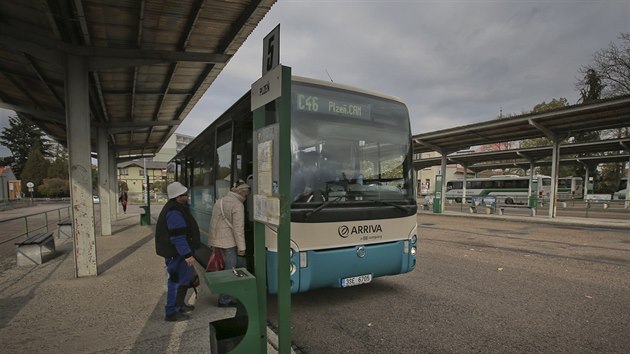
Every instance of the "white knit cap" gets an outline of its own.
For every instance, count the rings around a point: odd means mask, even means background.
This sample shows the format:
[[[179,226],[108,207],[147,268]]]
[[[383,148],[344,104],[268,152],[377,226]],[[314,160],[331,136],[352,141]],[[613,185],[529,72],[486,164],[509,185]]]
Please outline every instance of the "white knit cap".
[[[186,187],[179,182],[173,182],[167,186],[167,195],[169,199],[172,199],[186,193],[188,190]]]

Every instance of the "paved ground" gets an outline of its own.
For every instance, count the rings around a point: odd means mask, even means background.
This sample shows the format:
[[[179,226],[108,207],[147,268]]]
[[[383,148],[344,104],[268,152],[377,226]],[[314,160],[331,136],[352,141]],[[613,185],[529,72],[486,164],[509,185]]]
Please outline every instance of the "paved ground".
[[[419,248],[417,268],[410,273],[373,279],[372,283],[345,289],[319,289],[292,296],[292,337],[301,352],[308,354],[337,353],[629,353],[630,339],[630,223],[626,221],[626,228],[605,228],[598,219],[587,224],[574,219],[545,223],[533,217],[509,217],[422,213],[418,215],[419,231]],[[275,301],[269,301],[270,314],[274,313]],[[278,320],[270,316],[272,325]]]
[[[191,353],[206,353],[210,351],[209,322],[233,316],[235,309],[216,307],[217,296],[201,285],[198,297],[189,299],[196,307],[191,319],[185,322],[171,323],[163,321],[165,297],[164,285],[165,277],[162,259],[155,255],[153,238],[155,226],[139,226],[139,213],[135,210],[130,210],[113,225],[113,236],[97,236],[98,276],[75,279],[74,274],[74,264],[71,241],[59,245],[56,257],[39,266],[25,267],[12,266],[0,271],[0,341],[4,353],[141,353],[145,352],[160,353],[184,352]],[[271,332],[268,353],[274,353],[275,335]],[[160,209],[156,208],[151,212],[156,216]]]
[[[521,216],[478,215],[463,217],[461,213],[447,212],[443,215],[420,214],[419,221],[429,230],[432,226],[423,217],[439,218],[446,226],[433,227],[439,234],[421,241],[419,269],[409,275],[421,276],[414,288],[405,275],[378,280],[366,286],[353,289],[325,289],[293,296],[293,342],[313,353],[344,352],[487,352],[554,351],[559,348],[585,352],[599,351],[620,352],[628,327],[627,266],[599,262],[586,279],[579,274],[589,260],[591,250],[576,243],[559,243],[558,265],[544,258],[547,249],[555,244],[546,240],[523,240],[516,236],[508,237],[509,248],[494,244],[505,230],[471,233],[463,227],[463,221],[474,217],[475,223],[517,222],[532,226],[551,223],[550,230],[561,230],[569,236],[574,228],[587,228],[597,235],[606,227],[614,227],[625,236],[630,228],[630,220],[605,220],[578,218],[551,220]],[[235,310],[215,307],[217,297],[202,285],[198,298],[188,300],[197,306],[190,321],[178,323],[163,322],[164,290],[164,271],[161,258],[155,255],[153,240],[154,226],[139,226],[139,210],[130,208],[113,226],[114,236],[96,236],[99,276],[75,279],[71,242],[59,244],[57,256],[40,266],[0,268],[0,341],[4,352],[114,353],[173,352],[209,353],[208,322],[232,316]],[[505,327],[520,322],[523,328],[529,328],[520,311],[534,311],[534,330],[546,344],[537,346],[525,335],[521,336],[521,346],[504,346],[497,335],[506,334]],[[578,328],[574,335],[562,337],[574,344],[596,329],[588,345],[561,346],[556,340],[565,322],[561,315],[570,315],[576,311],[588,315],[589,322],[572,321]],[[603,236],[594,250],[618,252],[620,243]],[[535,290],[540,286],[552,289],[562,295],[541,295]],[[621,327],[601,318],[602,313],[613,320],[615,315],[623,315]],[[587,250],[584,259],[567,257],[577,248]],[[607,261],[627,261],[627,254],[613,254]],[[611,292],[597,285],[612,282],[615,290]],[[562,298],[576,293],[574,301],[565,305]],[[519,305],[519,300],[526,301],[536,300],[531,307]],[[541,244],[542,251],[530,250],[528,244]],[[508,256],[514,253],[522,255],[518,261],[509,261]],[[453,228],[447,234],[453,239],[442,239],[443,229]],[[545,312],[546,304],[561,310]],[[476,302],[489,298],[496,300],[480,305]],[[273,296],[268,303],[271,313],[275,302]],[[550,274],[551,278],[541,282],[541,277]],[[269,353],[275,352],[273,345],[268,345]],[[152,208],[155,217],[160,208]],[[623,273],[623,279],[611,280]],[[514,286],[505,291],[504,284]],[[390,324],[403,324],[398,329]],[[525,283],[525,291],[517,290]],[[614,307],[615,297],[621,301]],[[589,244],[587,238],[579,242]],[[520,310],[506,315],[512,309]],[[524,246],[524,251],[514,252]]]

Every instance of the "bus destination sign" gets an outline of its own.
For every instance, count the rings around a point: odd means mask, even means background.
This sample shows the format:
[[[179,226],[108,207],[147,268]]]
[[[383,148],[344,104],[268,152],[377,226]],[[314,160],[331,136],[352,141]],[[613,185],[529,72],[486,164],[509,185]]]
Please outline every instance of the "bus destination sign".
[[[352,103],[321,96],[298,93],[296,96],[296,101],[295,103],[297,111],[315,113],[336,115],[340,116],[364,119],[369,119],[370,115],[370,106],[366,104]]]

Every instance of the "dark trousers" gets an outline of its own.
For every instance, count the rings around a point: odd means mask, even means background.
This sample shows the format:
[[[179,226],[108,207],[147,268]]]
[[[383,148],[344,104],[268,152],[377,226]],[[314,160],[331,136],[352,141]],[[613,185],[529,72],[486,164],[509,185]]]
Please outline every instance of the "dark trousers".
[[[168,317],[179,312],[184,303],[188,287],[191,281],[191,275],[192,269],[181,255],[176,257],[165,258],[166,269],[169,275],[167,283],[167,295],[166,299],[165,312]]]

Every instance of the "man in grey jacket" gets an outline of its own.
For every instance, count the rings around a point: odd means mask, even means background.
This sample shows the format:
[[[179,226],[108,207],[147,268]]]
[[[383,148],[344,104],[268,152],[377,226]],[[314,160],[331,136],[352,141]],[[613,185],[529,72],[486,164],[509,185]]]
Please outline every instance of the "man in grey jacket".
[[[239,181],[226,196],[218,200],[213,207],[210,228],[209,246],[221,252],[224,260],[225,268],[230,269],[236,267],[246,267],[245,254],[246,246],[244,232],[245,213],[243,204],[250,193],[250,186],[243,181]],[[236,306],[236,301],[228,295],[220,294],[218,301],[218,306],[223,307]]]

